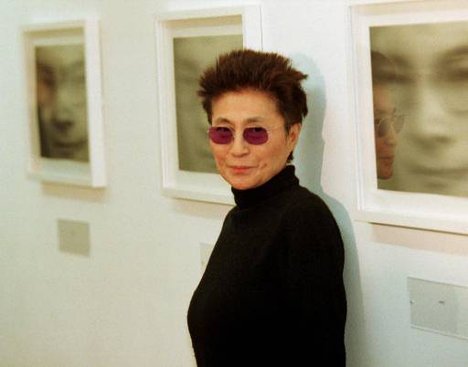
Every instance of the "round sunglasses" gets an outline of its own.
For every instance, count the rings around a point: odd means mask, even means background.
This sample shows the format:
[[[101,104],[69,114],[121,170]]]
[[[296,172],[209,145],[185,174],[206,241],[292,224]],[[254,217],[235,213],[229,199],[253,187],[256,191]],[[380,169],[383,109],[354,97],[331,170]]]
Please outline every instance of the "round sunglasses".
[[[234,130],[228,127],[222,126],[216,127],[210,127],[208,130],[208,135],[211,141],[216,144],[227,144],[231,143],[234,139]],[[268,140],[268,130],[263,127],[249,127],[244,129],[242,135],[244,140],[248,143],[254,145],[258,145],[266,143]]]
[[[375,130],[378,137],[384,137],[389,133],[391,128],[393,128],[397,134],[402,130],[404,123],[404,115],[398,114],[393,114],[393,115],[379,119],[375,119]]]

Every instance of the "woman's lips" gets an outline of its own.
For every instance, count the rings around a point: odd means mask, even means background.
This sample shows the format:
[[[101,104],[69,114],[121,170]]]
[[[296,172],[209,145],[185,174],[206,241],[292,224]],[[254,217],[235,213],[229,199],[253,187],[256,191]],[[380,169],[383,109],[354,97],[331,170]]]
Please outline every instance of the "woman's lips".
[[[232,165],[228,167],[235,173],[240,174],[248,172],[253,167],[249,166]]]
[[[390,163],[393,162],[394,158],[393,156],[385,156],[383,157],[378,157],[378,160]]]

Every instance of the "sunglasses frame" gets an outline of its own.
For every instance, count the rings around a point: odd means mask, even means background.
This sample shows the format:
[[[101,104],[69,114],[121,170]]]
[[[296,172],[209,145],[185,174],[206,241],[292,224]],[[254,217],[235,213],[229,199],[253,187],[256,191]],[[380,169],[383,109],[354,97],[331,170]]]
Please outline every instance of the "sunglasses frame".
[[[393,113],[391,116],[385,117],[378,119],[375,120],[379,121],[375,124],[374,122],[374,128],[376,133],[379,138],[385,137],[389,132],[392,127],[397,134],[402,130],[402,129],[404,125],[404,120],[405,116],[403,114],[399,114]],[[386,131],[382,132],[381,133],[381,129],[385,126],[381,125],[385,123],[388,125],[384,130]]]
[[[272,131],[283,127],[281,126],[269,129],[262,126],[251,126],[249,127],[245,127],[242,131],[242,137],[248,144],[253,145],[261,145],[267,143],[269,139],[269,133]],[[211,141],[215,144],[224,145],[230,144],[234,141],[235,137],[235,129],[231,128],[227,126],[211,126],[207,131],[208,136]],[[229,141],[225,143],[216,142],[212,137],[212,131],[216,131],[216,129],[225,129],[229,130],[231,135]],[[255,129],[261,129],[265,131],[266,137],[264,141],[257,143],[250,141],[248,137],[246,137],[246,133]]]

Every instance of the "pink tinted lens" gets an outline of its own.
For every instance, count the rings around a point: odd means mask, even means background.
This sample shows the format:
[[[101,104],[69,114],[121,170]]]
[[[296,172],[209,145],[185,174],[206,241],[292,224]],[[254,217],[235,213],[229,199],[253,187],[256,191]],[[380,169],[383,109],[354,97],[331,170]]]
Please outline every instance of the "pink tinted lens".
[[[264,144],[268,139],[268,134],[266,129],[261,127],[252,127],[250,128],[246,128],[243,132],[243,137],[247,143],[254,145]],[[229,128],[225,127],[210,127],[208,131],[209,137],[213,143],[218,144],[229,144],[233,139],[233,133]]]
[[[392,123],[390,119],[389,118],[385,118],[381,120],[377,126],[377,133],[379,137],[383,137],[385,136],[389,133],[391,126]]]
[[[208,131],[209,138],[215,143],[218,144],[227,144],[231,142],[233,137],[232,131],[229,128],[225,127],[210,127]]]
[[[253,127],[249,128],[246,128],[243,133],[243,136],[246,141],[250,144],[255,145],[264,144],[268,139],[268,134],[266,129],[261,127]]]

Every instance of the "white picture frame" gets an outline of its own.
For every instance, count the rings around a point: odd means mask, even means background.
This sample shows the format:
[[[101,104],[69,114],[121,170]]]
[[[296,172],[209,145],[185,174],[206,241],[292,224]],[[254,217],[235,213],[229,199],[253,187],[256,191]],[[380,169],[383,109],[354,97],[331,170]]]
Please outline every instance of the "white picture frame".
[[[351,2],[349,10],[351,30],[350,34],[351,74],[351,79],[354,86],[352,94],[353,116],[356,134],[355,143],[356,147],[357,179],[356,219],[367,222],[463,234],[468,234],[468,197],[437,192],[421,192],[404,189],[387,189],[377,177],[377,154],[374,121],[373,82],[371,59],[371,51],[379,50],[370,32],[375,32],[373,27],[385,27],[389,30],[404,29],[399,27],[433,24],[437,27],[446,23],[457,22],[467,22],[468,30],[468,3],[462,0],[440,1],[435,0],[419,1],[398,0],[394,1],[359,1]],[[406,122],[400,134],[404,133],[412,119]],[[395,164],[397,164],[399,145],[397,145]],[[405,141],[400,135],[398,144]],[[394,42],[400,42],[396,36]]]
[[[196,95],[196,82],[206,62],[213,63],[219,51],[218,47],[223,47],[227,44],[239,48],[262,49],[261,13],[258,4],[239,7],[229,7],[169,12],[157,14],[155,22],[159,100],[159,113],[162,167],[162,189],[164,194],[170,197],[232,205],[234,203],[230,187],[216,171],[209,149],[208,138],[206,132],[209,126],[206,116]],[[190,95],[177,99],[176,85],[182,77],[176,77],[184,73],[181,58],[183,47],[189,50],[189,59],[194,58],[198,67],[189,69],[191,75],[186,79],[192,82],[183,90],[190,90]],[[197,131],[185,134],[189,139],[185,144],[180,143],[185,126],[179,123],[187,120],[180,116],[189,108],[188,104],[195,106],[194,117]],[[193,51],[198,49],[213,53],[199,61],[199,55]],[[205,46],[210,43],[215,46],[210,50]],[[177,105],[185,107],[178,109]],[[190,125],[189,129],[196,128]]]
[[[26,78],[28,116],[29,148],[28,171],[31,176],[45,182],[99,188],[106,186],[103,134],[103,123],[99,23],[97,19],[90,18],[70,21],[29,24],[22,27]],[[64,91],[61,86],[66,84],[68,89]],[[57,117],[59,108],[61,116]]]

